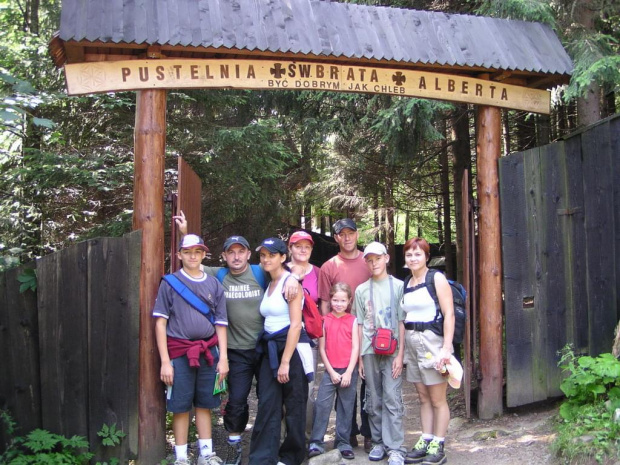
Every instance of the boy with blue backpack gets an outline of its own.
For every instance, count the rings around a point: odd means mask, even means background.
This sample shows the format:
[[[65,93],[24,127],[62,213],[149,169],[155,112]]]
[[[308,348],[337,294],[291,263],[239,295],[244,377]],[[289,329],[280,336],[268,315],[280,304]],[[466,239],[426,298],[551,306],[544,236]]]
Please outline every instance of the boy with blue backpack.
[[[220,406],[220,395],[214,393],[217,376],[222,383],[228,374],[226,301],[223,288],[219,282],[202,271],[201,264],[208,250],[202,239],[192,233],[183,238],[177,254],[183,268],[171,275],[165,276],[161,283],[152,314],[156,318],[155,329],[156,340],[161,362],[160,378],[167,387],[167,410],[173,413],[173,432],[175,440],[176,465],[189,464],[187,449],[190,412],[194,406],[198,438],[199,452],[198,465],[218,465],[222,463],[213,450],[211,420],[211,410]]]

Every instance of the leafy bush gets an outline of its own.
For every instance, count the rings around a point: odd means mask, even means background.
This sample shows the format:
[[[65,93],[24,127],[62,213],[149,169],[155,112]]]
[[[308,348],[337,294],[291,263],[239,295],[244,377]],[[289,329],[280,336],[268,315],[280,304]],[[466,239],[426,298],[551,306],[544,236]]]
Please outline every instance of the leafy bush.
[[[70,438],[40,429],[36,429],[23,436],[14,437],[16,425],[8,412],[0,410],[0,425],[4,423],[4,428],[11,439],[4,453],[0,455],[0,463],[10,465],[46,464],[63,465],[87,465],[94,455],[89,450],[89,443],[84,437],[74,436]],[[126,435],[123,431],[116,428],[116,424],[109,426],[105,424],[97,434],[101,438],[104,446],[117,446]],[[109,462],[97,463],[97,465],[117,465],[120,461],[113,457]]]
[[[615,410],[620,407],[620,362],[610,353],[602,354],[595,358],[588,356],[577,357],[570,346],[566,346],[561,352],[561,359],[559,365],[563,371],[569,373],[560,386],[567,398],[560,407],[560,420],[558,424],[558,436],[553,445],[554,451],[571,463],[594,459],[599,463],[620,458],[620,424],[616,423],[613,418]]]

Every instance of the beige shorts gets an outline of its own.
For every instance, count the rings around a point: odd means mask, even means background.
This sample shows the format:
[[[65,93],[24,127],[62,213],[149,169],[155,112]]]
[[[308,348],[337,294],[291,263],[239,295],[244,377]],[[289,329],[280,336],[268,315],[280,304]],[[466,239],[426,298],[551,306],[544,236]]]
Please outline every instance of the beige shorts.
[[[405,330],[405,351],[404,362],[407,366],[406,371],[406,377],[407,381],[415,383],[420,382],[426,385],[434,385],[447,382],[448,378],[437,371],[434,367],[433,353],[437,354],[443,345],[443,336],[437,335],[429,330],[421,331]]]

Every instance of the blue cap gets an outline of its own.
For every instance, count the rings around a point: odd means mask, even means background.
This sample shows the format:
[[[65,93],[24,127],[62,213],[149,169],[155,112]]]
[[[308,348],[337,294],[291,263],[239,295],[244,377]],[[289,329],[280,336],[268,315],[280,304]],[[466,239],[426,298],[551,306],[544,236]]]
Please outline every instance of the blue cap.
[[[256,251],[260,251],[260,249],[264,247],[268,250],[273,253],[287,254],[287,247],[285,242],[278,238],[271,237],[273,238],[268,238],[263,241],[260,246],[256,248]]]
[[[226,251],[233,245],[235,244],[239,244],[243,246],[249,250],[250,246],[247,240],[242,236],[231,236],[225,240],[223,247],[223,250]]]

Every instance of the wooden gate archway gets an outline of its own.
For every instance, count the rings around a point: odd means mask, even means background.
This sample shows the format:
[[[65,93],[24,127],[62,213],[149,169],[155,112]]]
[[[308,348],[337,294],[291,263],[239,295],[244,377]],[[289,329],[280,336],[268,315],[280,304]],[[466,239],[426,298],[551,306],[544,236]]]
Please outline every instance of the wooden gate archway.
[[[502,413],[502,336],[501,259],[498,170],[500,151],[500,107],[548,114],[550,110],[550,87],[567,82],[573,65],[551,28],[535,23],[314,0],[143,0],[137,1],[63,0],[59,33],[50,41],[50,52],[58,68],[64,66],[69,95],[125,90],[137,90],[135,137],[134,228],[143,230],[140,288],[140,429],[139,450],[141,463],[155,463],[163,454],[163,400],[159,394],[158,365],[151,312],[163,267],[163,182],[166,129],[166,90],[174,88],[220,88],[321,90],[394,94],[477,104],[477,163],[479,203],[479,233],[480,353],[482,377],[477,414],[486,419]]]

